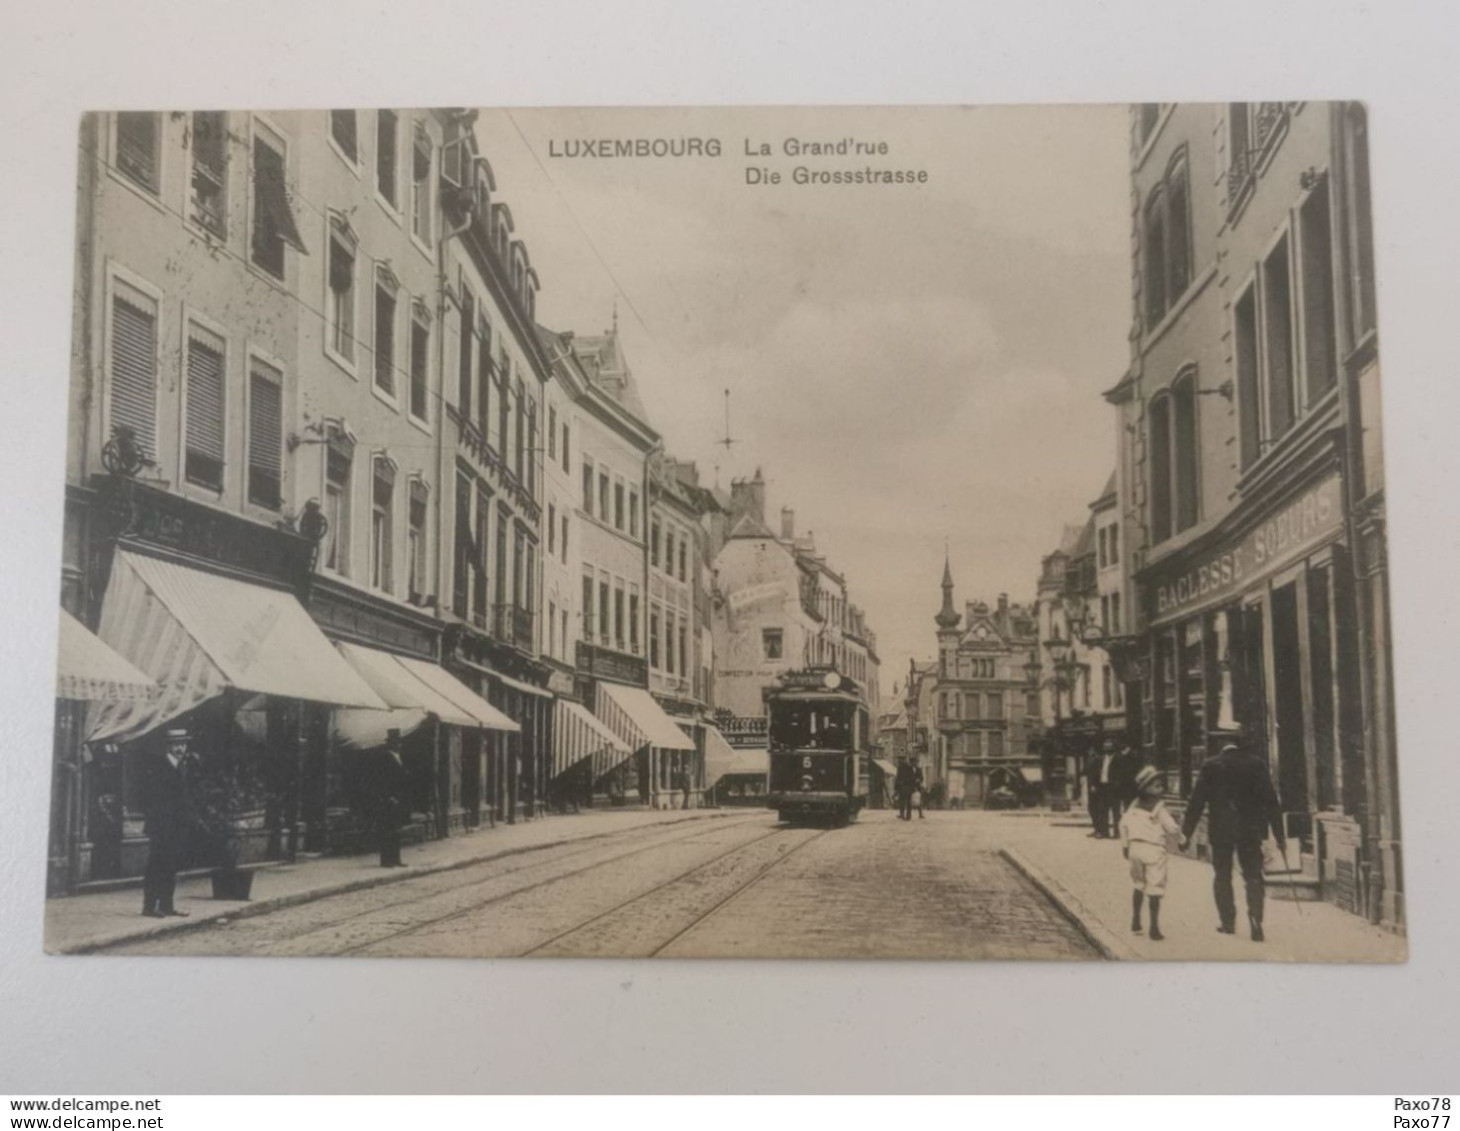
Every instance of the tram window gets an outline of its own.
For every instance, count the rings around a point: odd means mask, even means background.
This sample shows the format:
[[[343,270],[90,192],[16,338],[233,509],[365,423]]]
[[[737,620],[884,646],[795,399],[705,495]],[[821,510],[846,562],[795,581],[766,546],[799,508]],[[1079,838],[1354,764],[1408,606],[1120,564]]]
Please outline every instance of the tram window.
[[[794,748],[811,747],[826,749],[848,749],[852,737],[848,709],[840,704],[788,703],[780,706],[773,712],[772,739],[777,745]]]

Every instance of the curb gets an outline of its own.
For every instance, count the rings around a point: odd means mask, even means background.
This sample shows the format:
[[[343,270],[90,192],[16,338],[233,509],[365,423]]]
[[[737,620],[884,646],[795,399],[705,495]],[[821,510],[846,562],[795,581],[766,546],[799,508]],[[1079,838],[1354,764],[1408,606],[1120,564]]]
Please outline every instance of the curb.
[[[998,854],[1035,886],[1096,949],[1104,960],[1115,961],[1137,960],[1141,958],[1125,940],[1111,931],[1075,896],[1054,878],[1031,862],[1015,849],[1002,847]]]
[[[87,955],[126,943],[145,941],[195,930],[214,925],[225,919],[249,918],[321,899],[464,868],[520,854],[599,839],[642,828],[662,828],[692,821],[721,819],[735,815],[735,811],[713,811],[707,816],[683,817],[635,826],[629,830],[610,830],[514,847],[458,859],[369,875],[316,888],[249,902],[236,907],[191,918],[130,929],[77,943],[54,946],[43,944],[44,953],[54,955]]]

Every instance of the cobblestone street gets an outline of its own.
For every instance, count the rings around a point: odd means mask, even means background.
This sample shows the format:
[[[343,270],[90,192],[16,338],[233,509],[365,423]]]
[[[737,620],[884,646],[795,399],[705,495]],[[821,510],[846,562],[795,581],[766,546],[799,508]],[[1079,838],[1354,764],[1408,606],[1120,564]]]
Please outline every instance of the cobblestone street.
[[[385,955],[487,957],[520,955],[726,957],[1099,958],[1097,951],[1036,887],[998,853],[997,823],[971,814],[937,814],[925,821],[899,822],[886,810],[867,813],[849,829],[787,828],[765,811],[753,810],[720,819],[631,828],[585,841],[559,843],[480,863],[113,947],[106,953],[221,955]]]

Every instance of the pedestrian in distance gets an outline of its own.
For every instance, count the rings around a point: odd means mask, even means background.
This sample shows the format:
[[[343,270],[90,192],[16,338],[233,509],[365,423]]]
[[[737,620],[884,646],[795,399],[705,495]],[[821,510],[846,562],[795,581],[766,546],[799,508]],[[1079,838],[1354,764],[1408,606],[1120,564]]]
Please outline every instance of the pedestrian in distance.
[[[910,820],[915,777],[913,769],[907,758],[899,758],[894,779],[894,794],[898,807],[898,818],[902,820]]]
[[[1202,816],[1206,812],[1213,870],[1213,893],[1219,916],[1218,932],[1229,934],[1236,933],[1236,908],[1232,874],[1234,854],[1243,877],[1251,939],[1260,943],[1265,937],[1263,926],[1265,893],[1262,845],[1270,828],[1280,853],[1286,856],[1286,840],[1279,803],[1264,756],[1230,742],[1203,763],[1188,804],[1182,831],[1189,840]]]
[[[188,913],[174,908],[176,880],[189,825],[188,804],[188,775],[196,757],[190,750],[189,732],[185,729],[175,728],[167,731],[164,753],[153,763],[147,782],[144,831],[149,839],[143,886],[143,916],[156,918],[187,917]]]
[[[1160,910],[1167,883],[1169,851],[1185,845],[1186,839],[1162,799],[1164,784],[1162,776],[1156,768],[1147,765],[1138,772],[1133,782],[1137,798],[1119,819],[1119,830],[1123,845],[1122,853],[1129,863],[1133,883],[1131,928],[1134,933],[1142,932],[1142,901],[1149,903],[1149,939],[1159,942],[1165,938],[1160,929]]]
[[[925,819],[924,806],[925,782],[923,769],[919,763],[914,770],[913,795],[915,805],[919,819]]]
[[[385,745],[377,752],[371,767],[371,791],[379,850],[380,867],[405,867],[401,857],[401,831],[403,804],[409,779],[401,750],[401,732],[393,728],[388,730]]]
[[[1086,773],[1088,793],[1088,805],[1094,829],[1090,835],[1098,839],[1106,839],[1118,835],[1116,827],[1112,822],[1112,799],[1114,784],[1112,775],[1116,758],[1114,739],[1106,739],[1100,751],[1092,753],[1086,764]]]

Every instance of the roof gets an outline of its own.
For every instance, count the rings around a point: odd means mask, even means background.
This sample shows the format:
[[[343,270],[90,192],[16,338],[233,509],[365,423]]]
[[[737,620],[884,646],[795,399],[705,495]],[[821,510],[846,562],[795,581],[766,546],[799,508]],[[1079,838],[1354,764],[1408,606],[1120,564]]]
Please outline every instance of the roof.
[[[1092,510],[1105,510],[1115,505],[1117,499],[1116,472],[1112,470],[1101,493],[1090,505]]]
[[[766,525],[751,514],[747,513],[733,526],[728,536],[730,539],[745,538],[763,538],[776,539],[776,535]]]
[[[573,348],[590,380],[602,391],[613,398],[638,419],[647,423],[649,419],[631,372],[623,355],[617,332],[613,331],[603,335],[574,337]]]
[[[1081,525],[1065,525],[1060,542],[1056,552],[1063,554],[1067,557],[1077,556],[1079,543],[1084,533],[1085,527]]]
[[[1080,530],[1078,537],[1070,553],[1072,559],[1081,557],[1094,553],[1095,533],[1095,524],[1093,515]]]

